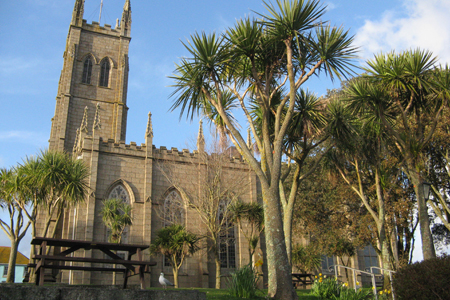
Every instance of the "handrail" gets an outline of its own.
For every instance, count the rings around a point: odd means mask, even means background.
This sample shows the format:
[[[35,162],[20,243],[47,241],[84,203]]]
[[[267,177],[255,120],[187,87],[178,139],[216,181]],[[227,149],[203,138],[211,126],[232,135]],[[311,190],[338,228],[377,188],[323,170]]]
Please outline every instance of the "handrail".
[[[370,272],[373,273],[373,269],[378,269],[380,270],[389,272],[390,284],[391,285],[392,299],[395,300],[394,290],[393,283],[392,273],[396,273],[396,271],[392,271],[392,270],[372,266],[374,267],[370,267]]]
[[[368,272],[364,271],[354,268],[349,267],[342,265],[333,265],[329,267],[329,271],[332,272],[333,267],[334,269],[336,278],[338,278],[338,268],[336,267],[340,267],[352,270],[353,274],[353,280],[355,293],[357,291],[356,284],[356,272],[367,274],[371,276],[371,278],[373,289],[374,296],[376,300],[378,300],[377,295],[376,285],[375,278],[375,274],[371,272]]]

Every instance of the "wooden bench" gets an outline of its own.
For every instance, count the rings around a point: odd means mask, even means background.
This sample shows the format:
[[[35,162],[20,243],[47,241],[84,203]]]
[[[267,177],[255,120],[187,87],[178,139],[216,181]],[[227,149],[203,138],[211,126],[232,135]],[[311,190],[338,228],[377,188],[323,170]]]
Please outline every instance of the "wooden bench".
[[[292,273],[292,282],[294,287],[297,288],[302,285],[305,289],[306,287],[306,286],[314,283],[313,276],[313,274],[303,273]]]
[[[123,272],[124,277],[123,289],[127,286],[128,277],[136,275],[140,276],[141,289],[145,289],[144,273],[150,271],[150,266],[155,266],[156,262],[142,261],[142,251],[150,246],[142,245],[120,244],[99,242],[43,238],[34,238],[30,244],[40,245],[39,254],[32,257],[37,262],[29,265],[29,267],[36,268],[37,280],[36,284],[43,285],[44,281],[44,269],[61,269],[68,270],[91,271]],[[91,250],[96,249],[106,254],[109,258],[105,259],[88,257],[68,256],[78,249]],[[68,248],[60,253],[51,254],[47,254],[47,246]],[[109,264],[114,266],[93,266],[67,265],[66,262],[71,262],[97,264]],[[124,251],[128,253],[128,259],[123,259],[111,251]],[[131,256],[135,254],[138,256],[138,260],[131,260]]]

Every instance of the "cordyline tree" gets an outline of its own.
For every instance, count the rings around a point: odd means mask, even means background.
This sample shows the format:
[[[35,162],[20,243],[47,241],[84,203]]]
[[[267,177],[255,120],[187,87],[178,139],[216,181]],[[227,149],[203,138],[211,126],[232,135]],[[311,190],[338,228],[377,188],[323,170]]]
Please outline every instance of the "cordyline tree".
[[[233,222],[238,224],[241,231],[248,242],[249,246],[249,250],[250,264],[252,266],[256,263],[254,255],[256,251],[260,238],[261,233],[264,229],[264,216],[263,207],[258,203],[246,203],[239,201],[230,206],[231,216]]]
[[[308,247],[312,247],[316,253],[329,256],[336,255],[341,259],[341,263],[348,266],[349,262],[349,257],[353,255],[349,250],[359,248],[373,242],[375,234],[369,229],[374,227],[374,223],[370,218],[366,210],[362,208],[360,201],[349,189],[345,182],[341,178],[330,173],[328,169],[323,167],[324,163],[323,160],[318,169],[301,183],[298,192],[299,196],[299,200],[294,207],[294,232],[296,236],[301,236],[308,241]],[[314,157],[308,160],[313,160],[320,158]],[[291,178],[287,178],[288,185]]]
[[[38,205],[42,207],[45,220],[43,232],[39,234],[43,237],[54,237],[57,227],[57,225],[60,221],[64,209],[75,205],[84,201],[89,192],[88,179],[90,175],[90,171],[83,161],[75,158],[64,152],[46,150],[41,152],[38,157],[39,166],[39,170],[36,174],[38,177],[34,180],[41,191],[40,192],[41,199],[38,201]],[[55,226],[50,230],[53,217],[56,219]]]
[[[372,60],[368,61],[364,69],[367,73],[362,79],[351,82],[345,91],[347,100],[356,113],[364,112],[379,120],[382,129],[391,136],[402,159],[404,170],[413,185],[418,206],[423,257],[429,259],[436,257],[430,226],[428,210],[423,191],[423,184],[425,176],[424,150],[431,141],[437,125],[441,118],[444,107],[448,106],[448,101],[450,97],[450,70],[446,67],[437,67],[437,58],[429,51],[417,49],[399,53],[379,54]]]
[[[317,1],[284,1],[278,0],[275,5],[264,2],[268,12],[264,14],[259,14],[262,18],[258,20],[248,18],[239,21],[222,36],[195,33],[185,46],[192,57],[182,59],[171,78],[175,80],[173,96],[176,96],[172,109],[181,108],[181,115],[186,113],[192,117],[194,113],[211,104],[220,116],[229,137],[258,177],[261,183],[265,216],[269,281],[269,296],[278,299],[292,299],[296,298],[292,283],[283,227],[279,189],[283,141],[293,113],[297,91],[311,76],[318,75],[321,71],[333,78],[345,75],[349,70],[350,60],[354,58],[356,49],[351,45],[353,38],[341,27],[334,27],[323,24],[321,19],[326,9]],[[246,117],[261,155],[261,161],[257,160],[223,105],[222,99],[226,90],[232,92]],[[249,112],[250,103],[260,106],[262,122],[261,135],[257,135],[255,125]],[[273,107],[273,96],[282,91],[282,97],[277,108]],[[274,118],[274,127],[270,126],[270,118]]]
[[[195,234],[188,232],[185,227],[179,224],[173,224],[159,230],[156,235],[157,236],[150,246],[150,253],[153,254],[161,253],[167,258],[171,265],[174,278],[175,289],[179,287],[178,275],[181,267],[188,255],[192,255],[199,249],[198,245],[199,237]]]
[[[132,225],[132,209],[131,205],[126,203],[121,199],[113,198],[102,201],[103,206],[100,212],[102,219],[103,224],[110,230],[110,233],[108,239],[109,242],[116,243],[120,244],[122,240],[124,232],[126,229],[126,227]]]
[[[132,206],[121,199],[115,198],[110,198],[102,201],[103,207],[101,208],[100,215],[102,219],[103,224],[110,230],[109,234],[108,241],[114,243],[121,244],[124,233],[127,227],[132,225]],[[113,272],[112,284],[115,285],[116,283],[116,272]]]
[[[11,242],[11,247],[6,282],[13,283],[15,276],[15,265],[19,243],[25,235],[31,223],[30,220],[26,221],[22,207],[27,205],[29,202],[29,196],[28,191],[23,182],[22,172],[18,168],[9,170],[5,169],[0,169],[0,208],[8,210],[9,216],[9,222],[0,219],[0,226],[5,233],[9,238]]]
[[[32,223],[32,232],[33,236],[54,237],[56,230],[61,218],[64,209],[74,206],[84,201],[89,192],[88,179],[90,175],[90,171],[83,161],[79,160],[64,152],[47,150],[43,150],[35,157],[27,158],[21,166],[25,175],[25,183],[27,187],[31,192],[30,198],[33,203],[34,210],[27,216]],[[45,221],[41,232],[36,232],[36,220],[39,214]],[[30,270],[30,282],[37,280],[33,269]],[[36,249],[32,246],[30,255],[31,259]],[[52,228],[52,219],[56,219]]]
[[[433,194],[428,201],[427,204],[431,206],[434,212],[441,222],[438,224],[435,223],[433,227],[433,236],[436,240],[437,235],[445,239],[445,236],[450,237],[450,200],[449,196],[450,188],[450,118],[450,108],[445,108],[443,112],[443,116],[436,129],[436,132],[431,141],[425,149],[426,156],[428,157],[427,164],[427,180],[432,186],[432,190]]]
[[[337,150],[330,153],[329,160],[334,166],[335,170],[349,186],[352,192],[356,194],[372,217],[377,229],[376,235],[381,253],[383,268],[392,269],[389,247],[389,242],[390,238],[386,229],[386,214],[385,201],[387,184],[391,178],[396,176],[396,169],[384,162],[388,156],[386,141],[386,134],[380,130],[379,122],[375,119],[371,118],[365,119],[366,114],[362,113],[354,116],[359,120],[354,122],[355,137],[350,141],[347,140],[337,144]]]
[[[10,171],[9,183],[4,187],[9,186],[9,204],[15,213],[26,216],[29,220],[27,227],[31,224],[32,236],[48,236],[51,225],[52,216],[57,219],[50,233],[50,237],[53,237],[62,214],[63,209],[84,200],[88,192],[87,178],[89,175],[89,170],[81,160],[77,160],[65,153],[45,150],[40,152],[37,156],[28,157],[14,169]],[[36,232],[36,221],[38,214],[42,214],[45,220],[44,227],[42,232]],[[30,281],[35,281],[34,269],[32,269],[30,275]],[[32,246],[30,256],[32,258],[34,254],[34,248]],[[14,225],[24,224],[23,223],[23,217],[19,217],[22,221]]]
[[[339,122],[340,116],[335,114],[336,110],[327,99],[319,98],[312,93],[301,89],[296,93],[294,112],[283,143],[283,153],[288,157],[287,168],[283,168],[280,184],[280,196],[282,207],[282,212],[287,253],[289,261],[291,261],[293,210],[296,200],[300,197],[297,193],[299,186],[303,180],[312,174],[318,166],[322,158],[333,146],[332,142],[326,143],[332,135],[338,132],[342,133],[346,126]],[[260,107],[255,106],[251,112],[254,122],[257,126],[257,132],[261,136],[261,112]],[[312,164],[306,164],[310,155],[316,157]],[[286,178],[291,175],[288,185],[284,184]],[[276,109],[279,103],[274,101],[273,107]],[[271,128],[274,126],[274,117],[272,120]]]
[[[403,201],[408,185],[408,180],[402,176],[401,159],[395,145],[394,141],[382,127],[379,119],[366,111],[354,112],[345,100],[344,90],[348,87],[349,82],[345,82],[342,89],[329,91],[327,97],[333,102],[340,103],[335,107],[341,109],[341,119],[352,134],[341,135],[333,134],[333,150],[327,154],[325,161],[331,171],[340,176],[349,188],[349,192],[354,193],[360,200],[373,220],[374,236],[376,240],[373,247],[382,258],[383,268],[395,270],[399,263],[399,252],[402,248],[403,243],[397,245],[397,241],[410,226],[406,228],[400,224],[411,215],[411,209],[412,205],[402,206]],[[350,83],[361,80],[361,76],[352,79]],[[393,119],[393,115],[387,114],[389,121]],[[406,254],[406,262],[409,252],[408,250]],[[409,211],[404,210],[409,207]]]

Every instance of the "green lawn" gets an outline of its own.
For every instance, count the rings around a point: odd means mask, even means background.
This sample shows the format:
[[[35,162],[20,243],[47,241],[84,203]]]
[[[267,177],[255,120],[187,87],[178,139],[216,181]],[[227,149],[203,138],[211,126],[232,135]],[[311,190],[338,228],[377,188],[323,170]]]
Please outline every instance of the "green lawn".
[[[206,294],[208,300],[241,300],[244,298],[239,298],[230,296],[228,290],[226,289],[216,290],[216,289],[194,288],[192,288],[192,290],[196,290],[207,293]],[[299,295],[299,300],[315,300],[319,299],[318,297],[310,295],[310,290],[297,290],[297,294]],[[253,299],[266,299],[267,294],[267,290],[258,290],[257,293],[258,297]]]

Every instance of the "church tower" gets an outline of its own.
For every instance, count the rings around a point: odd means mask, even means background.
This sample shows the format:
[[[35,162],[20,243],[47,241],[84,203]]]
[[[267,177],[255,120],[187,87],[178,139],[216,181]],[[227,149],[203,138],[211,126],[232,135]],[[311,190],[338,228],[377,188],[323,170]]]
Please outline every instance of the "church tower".
[[[96,117],[102,120],[101,136],[106,140],[113,140],[117,143],[125,141],[126,135],[127,111],[127,92],[129,67],[128,54],[130,40],[131,20],[131,9],[130,0],[125,0],[121,21],[117,20],[114,28],[106,24],[102,27],[96,22],[89,24],[83,19],[84,9],[84,0],[76,0],[70,25],[63,57],[64,61],[57,92],[55,114],[52,120],[49,150],[62,150],[71,153],[76,145],[85,117],[90,124]],[[90,127],[84,128],[85,134],[90,135]]]

